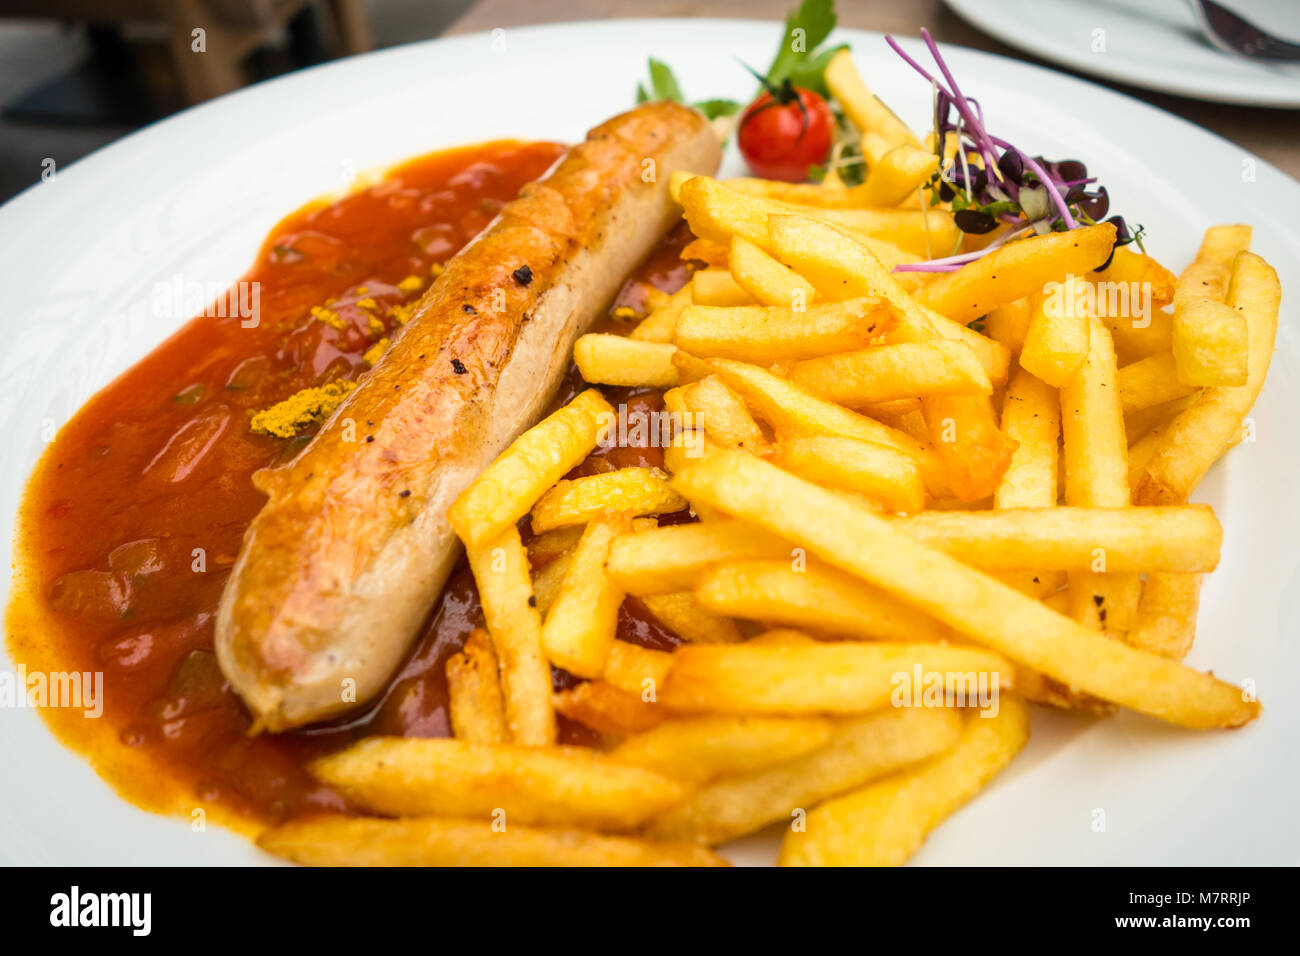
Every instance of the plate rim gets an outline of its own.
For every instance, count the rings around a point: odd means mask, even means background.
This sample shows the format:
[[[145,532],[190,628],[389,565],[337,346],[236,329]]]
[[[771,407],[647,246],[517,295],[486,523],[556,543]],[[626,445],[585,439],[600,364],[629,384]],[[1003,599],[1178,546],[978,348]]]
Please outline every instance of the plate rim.
[[[1124,108],[1131,110],[1137,105],[1190,128],[1192,136],[1207,136],[1246,155],[1245,150],[1224,137],[1198,126],[1194,123],[1133,96],[1049,67],[1022,61],[1015,58],[952,44],[945,44],[945,49],[959,49],[976,60],[986,58],[999,64],[1004,68],[1009,64],[1016,70],[1040,71],[1053,77],[1055,81],[1076,84],[1127,101]],[[165,135],[153,132],[173,120],[185,119],[189,123],[207,107],[229,102],[240,95],[256,95],[251,92],[264,84],[258,84],[253,87],[247,88],[179,113],[142,129],[82,158],[89,159],[132,141],[139,137]],[[705,18],[643,18],[636,22],[661,26],[676,25],[686,29],[698,30],[704,27],[724,28],[741,23],[780,29],[779,21],[753,19]],[[382,56],[441,43],[453,43],[483,38],[492,35],[488,31],[442,38],[433,38],[374,52],[365,56]],[[578,27],[588,30],[595,28],[611,28],[604,23],[589,21],[573,21],[562,23],[513,28],[518,31],[562,31]],[[161,816],[140,810],[122,798],[107,784],[96,777],[97,782],[106,787],[112,800],[138,813],[146,814],[155,821],[180,825],[177,818]],[[75,761],[93,775],[94,771],[81,755],[69,750],[51,734],[42,722],[42,729],[50,742],[67,757]],[[877,39],[884,38],[881,32],[845,28],[833,35]],[[1278,174],[1290,191],[1300,188],[1299,183],[1258,157],[1253,157],[1263,166]],[[302,81],[305,70],[269,81],[268,84]],[[0,228],[7,222],[6,213],[13,205],[13,200],[0,208]],[[629,21],[612,21],[612,29],[626,26]],[[16,200],[34,192],[31,188],[13,198]],[[245,839],[231,833],[230,837],[244,843]],[[854,54],[861,59],[864,51],[857,50]],[[915,38],[907,37],[907,41],[919,43]],[[63,172],[73,168],[78,164],[70,164]],[[203,865],[204,861],[198,859],[194,865]],[[398,157],[394,162],[401,162],[403,157]],[[24,483],[28,473],[23,471]],[[326,67],[334,64],[321,64]]]

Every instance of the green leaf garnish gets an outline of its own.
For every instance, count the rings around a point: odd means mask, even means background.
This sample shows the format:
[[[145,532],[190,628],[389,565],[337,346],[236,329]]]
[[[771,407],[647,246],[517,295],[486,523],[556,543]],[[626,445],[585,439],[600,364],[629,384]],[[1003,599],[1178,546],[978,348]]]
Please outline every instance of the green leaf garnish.
[[[808,85],[794,80],[793,71],[816,53],[817,48],[827,37],[834,28],[837,21],[833,0],[804,0],[799,8],[787,17],[785,36],[766,76],[773,85],[780,85],[785,79],[790,78],[799,85]]]
[[[741,110],[745,104],[732,100],[726,99],[709,99],[690,104],[703,112],[706,117],[712,120],[722,116],[733,115]]]
[[[684,98],[677,80],[670,67],[661,61],[651,58],[648,62],[653,93],[656,100],[666,100],[678,102],[684,102]]]

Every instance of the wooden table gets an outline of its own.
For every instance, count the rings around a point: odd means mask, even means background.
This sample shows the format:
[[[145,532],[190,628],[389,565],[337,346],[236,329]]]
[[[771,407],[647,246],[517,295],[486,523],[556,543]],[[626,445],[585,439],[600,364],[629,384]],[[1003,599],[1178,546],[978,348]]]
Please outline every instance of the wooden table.
[[[781,20],[797,0],[579,0],[478,0],[447,32],[451,35],[549,22],[616,19],[627,17],[710,17]],[[1126,93],[1206,128],[1270,162],[1294,178],[1300,179],[1300,111],[1255,108],[1209,103],[1162,94],[1085,76],[1084,78]],[[949,10],[940,0],[839,0],[839,25],[916,36],[922,26],[928,27],[939,42],[965,46],[1036,63],[1066,72],[1075,72],[1026,55],[975,29]]]

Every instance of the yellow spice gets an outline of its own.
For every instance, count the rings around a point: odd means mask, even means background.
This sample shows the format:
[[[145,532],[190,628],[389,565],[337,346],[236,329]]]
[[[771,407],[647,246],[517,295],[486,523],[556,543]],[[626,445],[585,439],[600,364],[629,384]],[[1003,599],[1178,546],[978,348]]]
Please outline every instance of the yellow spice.
[[[288,398],[253,415],[249,426],[254,433],[265,434],[283,438],[293,437],[324,421],[357,385],[353,382],[343,381],[301,390]]]
[[[378,341],[365,352],[363,356],[363,360],[368,366],[372,366],[376,364],[387,349],[390,343],[389,338],[385,337]]]

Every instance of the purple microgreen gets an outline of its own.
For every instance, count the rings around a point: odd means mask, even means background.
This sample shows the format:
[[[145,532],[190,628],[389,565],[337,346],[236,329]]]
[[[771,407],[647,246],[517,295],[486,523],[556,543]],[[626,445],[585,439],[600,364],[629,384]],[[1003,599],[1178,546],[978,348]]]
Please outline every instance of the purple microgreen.
[[[987,131],[981,102],[964,94],[929,31],[922,28],[921,37],[936,66],[937,76],[918,63],[891,35],[885,38],[890,48],[931,85],[936,149],[943,167],[928,183],[931,206],[947,203],[959,232],[958,249],[963,234],[988,234],[1001,225],[1013,227],[979,251],[898,266],[894,271],[945,272],[959,268],[1010,240],[1029,234],[1041,235],[1097,224],[1110,210],[1108,190],[1089,175],[1085,163],[1074,159],[1052,161],[1032,155]],[[1117,227],[1116,247],[1139,239],[1141,232],[1131,237],[1121,216],[1107,219]],[[954,158],[944,160],[949,135],[955,137]]]

